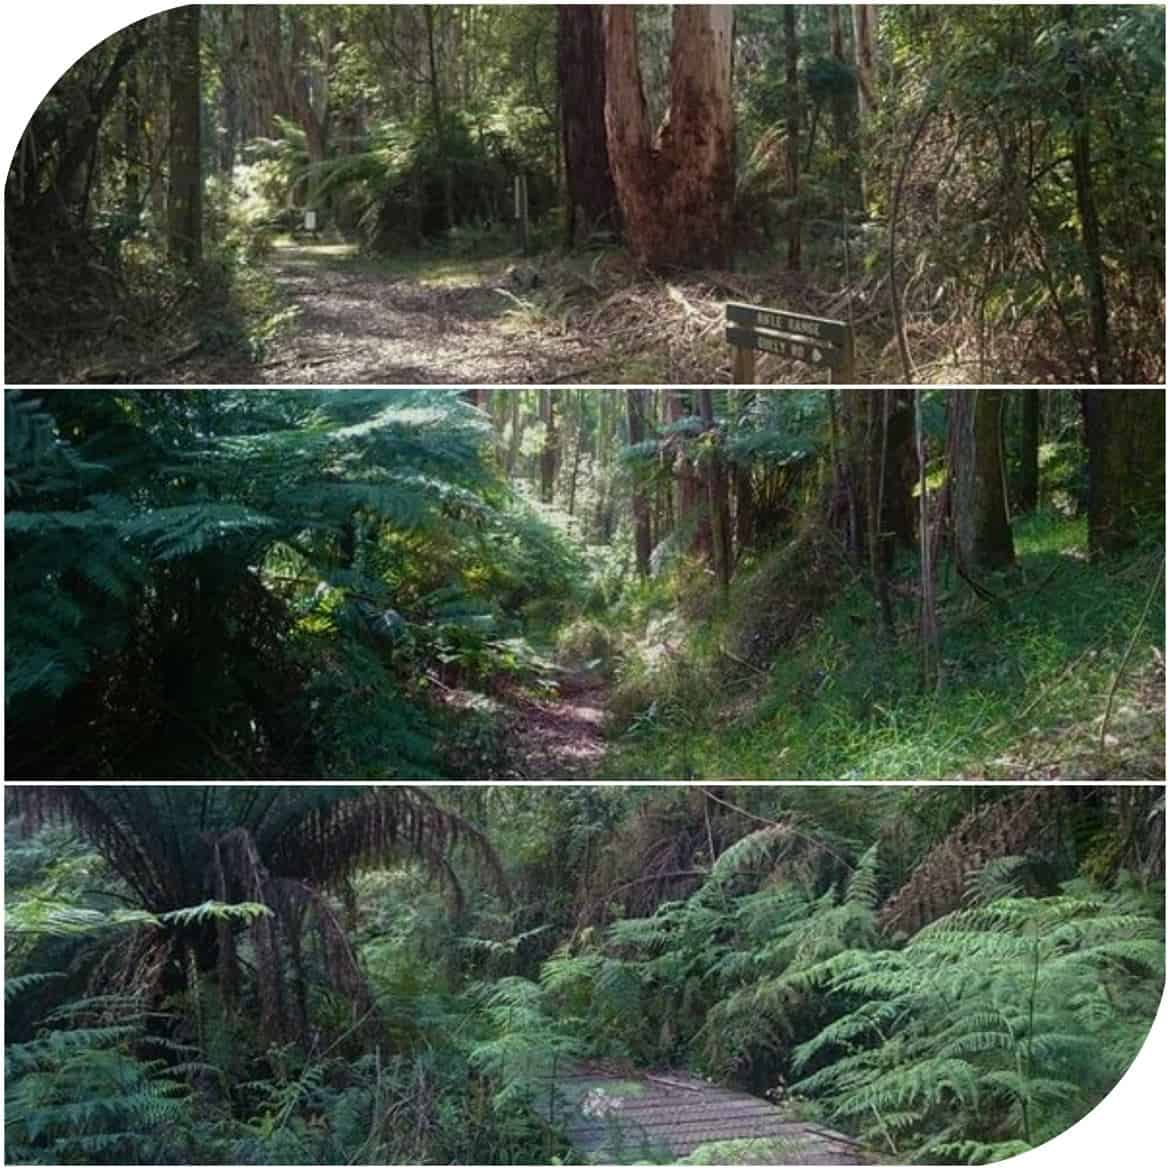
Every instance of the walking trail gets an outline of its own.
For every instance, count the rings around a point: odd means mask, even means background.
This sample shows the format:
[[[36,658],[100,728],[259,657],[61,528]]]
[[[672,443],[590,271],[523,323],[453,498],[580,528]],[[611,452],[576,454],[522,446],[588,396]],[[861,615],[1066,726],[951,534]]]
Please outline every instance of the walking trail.
[[[607,690],[603,683],[588,674],[569,675],[559,683],[555,695],[545,699],[535,699],[527,695],[516,698],[513,717],[507,730],[509,759],[518,779],[587,780],[600,764],[606,750],[604,731]]]
[[[351,245],[278,245],[270,264],[278,286],[299,311],[290,335],[279,340],[253,377],[256,381],[288,385],[491,384],[554,382],[581,365],[589,349],[580,335],[535,326],[509,286],[508,260],[437,259],[425,268],[396,269],[358,257]]]

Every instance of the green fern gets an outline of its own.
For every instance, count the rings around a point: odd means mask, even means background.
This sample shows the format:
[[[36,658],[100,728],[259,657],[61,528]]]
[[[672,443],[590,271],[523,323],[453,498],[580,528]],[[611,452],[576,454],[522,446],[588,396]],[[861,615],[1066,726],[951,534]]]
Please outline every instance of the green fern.
[[[1077,882],[1053,898],[1009,898],[950,914],[920,931],[900,952],[853,953],[828,984],[835,998],[858,1005],[793,1052],[797,1072],[822,1065],[793,1088],[826,1101],[838,1119],[919,1158],[961,1150],[975,1160],[1038,1145],[1067,1128],[1105,1095],[1132,1061],[1149,1025],[1164,972],[1163,930],[1147,899],[1126,891],[1090,895]],[[896,1141],[885,1117],[907,1110],[918,1118]],[[962,1132],[963,1141],[940,1138],[938,1133]]]

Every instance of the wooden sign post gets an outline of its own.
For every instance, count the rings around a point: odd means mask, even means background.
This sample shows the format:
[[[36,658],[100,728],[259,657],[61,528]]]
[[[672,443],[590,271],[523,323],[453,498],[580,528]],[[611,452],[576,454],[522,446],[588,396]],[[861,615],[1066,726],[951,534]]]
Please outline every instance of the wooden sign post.
[[[733,384],[755,384],[755,352],[771,353],[817,367],[830,369],[833,383],[849,384],[855,380],[853,330],[844,322],[751,305],[730,303],[726,307],[725,340],[735,348]]]

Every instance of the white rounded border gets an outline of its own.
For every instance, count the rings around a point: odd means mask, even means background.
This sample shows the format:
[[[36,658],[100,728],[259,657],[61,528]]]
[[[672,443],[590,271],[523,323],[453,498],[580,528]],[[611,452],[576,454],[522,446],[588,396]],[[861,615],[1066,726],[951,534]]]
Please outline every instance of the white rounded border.
[[[0,53],[3,100],[0,104],[0,156],[6,174],[24,129],[40,101],[70,66],[101,42],[136,21],[176,6],[133,0],[106,0],[98,5],[88,0],[44,0],[40,3],[17,3],[7,12]],[[1170,1010],[1165,993],[1155,1024],[1135,1063],[1109,1097],[1081,1122],[1040,1149],[1004,1164],[1025,1170],[1067,1170],[1112,1168],[1140,1170],[1164,1159],[1167,1142],[1161,1122],[1166,1111],[1165,1086],[1170,1080]]]

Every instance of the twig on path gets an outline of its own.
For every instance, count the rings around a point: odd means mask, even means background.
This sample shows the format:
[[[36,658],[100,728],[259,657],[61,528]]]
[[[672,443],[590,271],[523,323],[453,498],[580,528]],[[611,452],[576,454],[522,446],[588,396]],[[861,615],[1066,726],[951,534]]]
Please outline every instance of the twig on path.
[[[86,370],[82,373],[81,380],[87,382],[105,383],[110,382],[124,382],[132,378],[142,379],[147,375],[156,371],[169,369],[186,361],[196,354],[204,346],[206,339],[200,338],[175,352],[152,363],[145,364],[136,368],[112,367]]]
[[[309,358],[296,355],[277,359],[263,363],[261,368],[270,369],[295,364],[307,367],[313,367],[325,365],[338,359],[338,353],[319,358]]]

